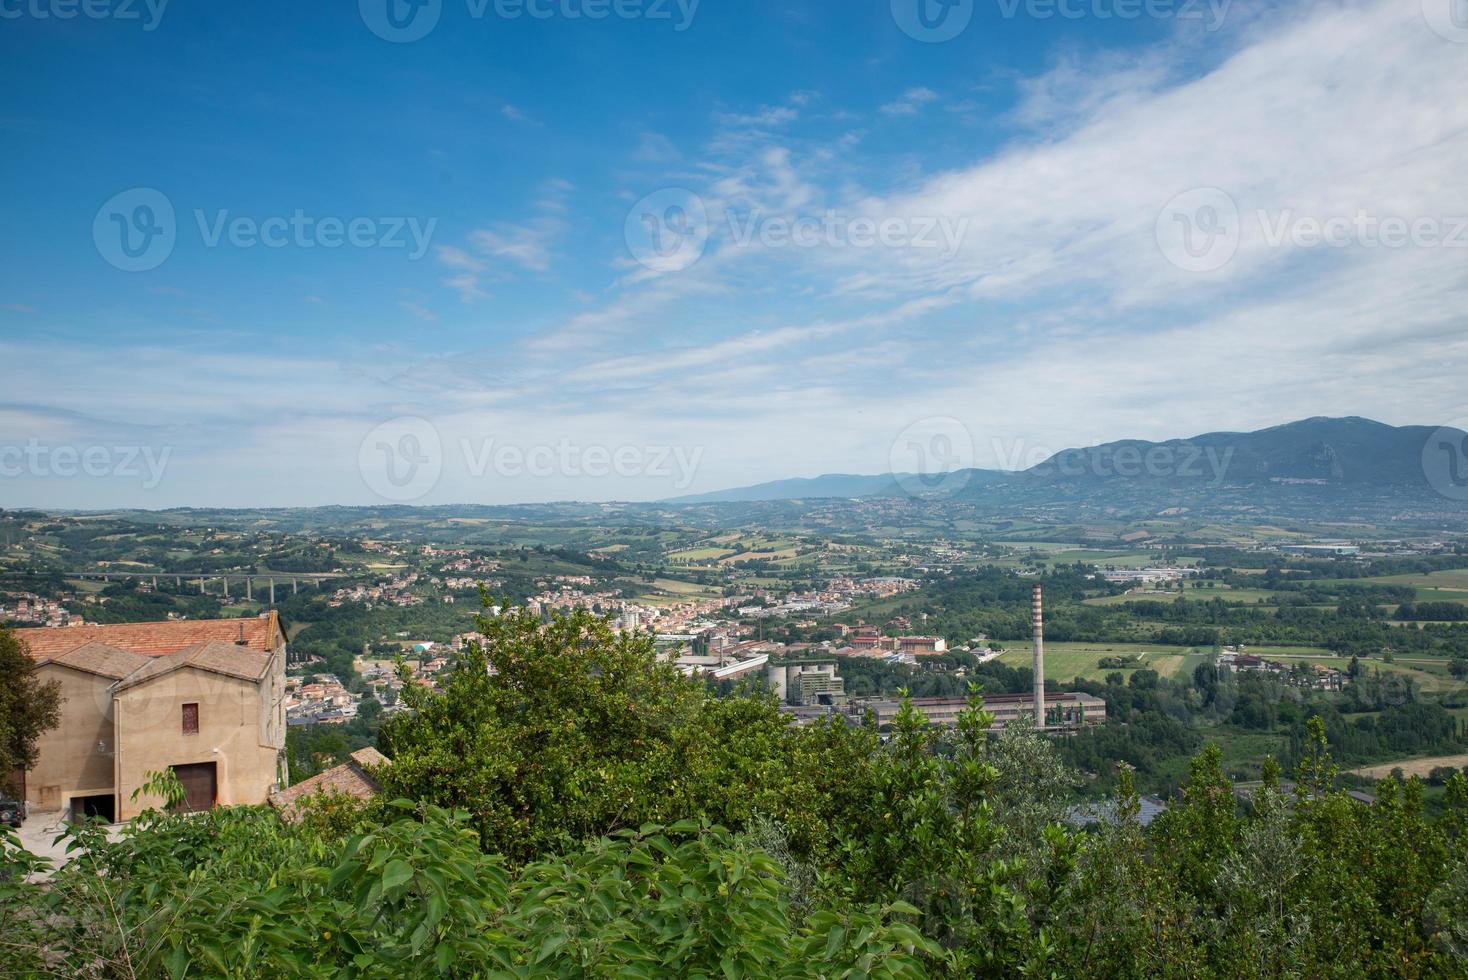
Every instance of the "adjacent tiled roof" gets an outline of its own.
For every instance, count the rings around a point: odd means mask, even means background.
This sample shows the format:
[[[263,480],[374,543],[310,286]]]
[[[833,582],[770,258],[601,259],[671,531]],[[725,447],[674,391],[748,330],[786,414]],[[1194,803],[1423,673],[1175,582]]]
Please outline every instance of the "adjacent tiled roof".
[[[278,649],[284,642],[277,612],[272,611],[265,615],[243,619],[185,620],[143,623],[90,625],[71,627],[18,629],[13,633],[26,643],[32,655],[39,660],[51,660],[91,643],[100,643],[134,653],[153,657],[169,655],[184,649],[215,642],[234,644],[243,638],[245,649],[268,652]]]
[[[229,643],[216,641],[187,648],[165,656],[151,658],[141,667],[126,677],[117,687],[117,691],[125,690],[185,667],[190,667],[251,681],[258,681],[268,672],[273,660],[272,654]]]
[[[151,658],[97,642],[92,642],[60,655],[43,660],[40,663],[53,663],[116,680],[121,679],[151,663]]]
[[[362,766],[374,766],[387,764],[390,760],[376,749],[369,746],[350,754],[350,758]]]
[[[287,820],[299,820],[298,803],[305,797],[318,793],[330,794],[341,793],[360,799],[370,798],[380,791],[380,784],[366,772],[366,767],[386,764],[390,761],[374,748],[368,747],[351,754],[349,761],[296,784],[285,790],[278,791],[270,795],[269,802]]]

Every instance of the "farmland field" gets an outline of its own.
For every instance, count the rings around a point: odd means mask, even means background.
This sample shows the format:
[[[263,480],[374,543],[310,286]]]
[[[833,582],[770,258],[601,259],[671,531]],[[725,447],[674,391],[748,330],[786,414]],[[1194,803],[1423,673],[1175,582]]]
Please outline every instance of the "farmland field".
[[[1320,647],[1273,645],[1251,645],[1243,648],[1241,652],[1267,658],[1304,659],[1317,660],[1328,665],[1340,666],[1343,661],[1327,649]]]
[[[1265,589],[1231,588],[1219,582],[1208,588],[1198,588],[1199,583],[1188,583],[1186,597],[1192,600],[1205,601],[1214,598],[1220,598],[1227,602],[1260,603],[1277,594]],[[1156,586],[1144,587],[1141,591],[1114,596],[1103,596],[1085,600],[1086,605],[1113,605],[1139,601],[1170,601],[1179,597],[1175,583],[1160,583]]]
[[[1444,766],[1461,768],[1468,764],[1468,755],[1454,755],[1430,757],[1389,762],[1348,770],[1350,773],[1372,779],[1382,779],[1390,776],[1393,770],[1398,768],[1402,769],[1405,775],[1412,776],[1426,777],[1433,768]]]
[[[648,592],[638,597],[637,601],[652,605],[662,606],[699,598],[705,598],[715,594],[717,590],[707,588],[696,583],[664,578],[657,578]]]
[[[1441,601],[1468,602],[1468,569],[1450,569],[1428,573],[1395,575],[1356,579],[1328,580],[1323,584],[1402,585],[1415,587],[1419,601]]]
[[[703,561],[720,559],[733,553],[730,549],[719,547],[702,547],[668,553],[667,558],[673,561]]]
[[[1118,668],[1101,668],[1098,661],[1105,656],[1140,656],[1141,662],[1132,667],[1120,670],[1127,677],[1137,669],[1151,669],[1166,677],[1183,677],[1212,653],[1210,649],[1149,644],[1046,642],[1045,647],[1045,670],[1047,677],[1063,682],[1078,677],[1099,680]],[[1032,664],[1031,648],[1026,644],[1016,644],[1007,648],[998,658],[1000,662],[1012,667],[1026,667]]]
[[[1360,662],[1365,670],[1399,674],[1415,682],[1424,694],[1439,695],[1459,688],[1463,685],[1449,674],[1446,660],[1436,661],[1427,659],[1399,660],[1389,663],[1372,659],[1364,659]],[[1343,669],[1349,664],[1349,659],[1332,656],[1328,651],[1294,647],[1261,646],[1246,648],[1247,653],[1289,663],[1308,663]]]

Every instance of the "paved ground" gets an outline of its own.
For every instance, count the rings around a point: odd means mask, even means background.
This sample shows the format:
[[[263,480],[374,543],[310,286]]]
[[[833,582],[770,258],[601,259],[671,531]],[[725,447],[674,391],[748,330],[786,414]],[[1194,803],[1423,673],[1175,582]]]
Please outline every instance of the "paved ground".
[[[66,861],[65,842],[54,843],[56,837],[63,831],[63,810],[43,811],[32,810],[18,833],[22,846],[35,855],[48,859],[55,868]],[[116,835],[119,825],[114,825],[109,832],[112,837]]]
[[[65,858],[64,845],[56,845],[52,843],[55,837],[61,832],[63,811],[38,811],[32,810],[18,833],[22,846],[32,853],[50,859],[54,865],[59,865]]]

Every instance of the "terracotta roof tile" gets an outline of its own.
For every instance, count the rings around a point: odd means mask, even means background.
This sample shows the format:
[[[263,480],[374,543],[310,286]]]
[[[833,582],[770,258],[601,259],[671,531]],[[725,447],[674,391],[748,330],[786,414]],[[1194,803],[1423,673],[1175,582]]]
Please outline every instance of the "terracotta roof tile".
[[[102,624],[71,627],[18,629],[13,633],[26,643],[33,657],[39,660],[53,660],[61,655],[95,642],[146,656],[165,656],[183,649],[213,642],[234,644],[243,637],[247,649],[266,652],[275,651],[284,641],[277,613],[272,611],[266,615],[244,619],[184,620],[146,623]]]
[[[60,655],[43,661],[57,664],[81,671],[119,680],[152,662],[150,658],[98,642],[92,642]]]
[[[369,746],[351,753],[350,758],[362,766],[374,766],[387,764],[390,760],[374,747]]]
[[[139,669],[129,675],[117,687],[118,691],[125,690],[185,667],[190,667],[256,682],[265,675],[273,661],[273,654],[254,650],[231,643],[216,641],[187,648],[165,656],[151,658]]]
[[[285,820],[300,820],[299,803],[303,798],[319,793],[328,794],[342,793],[360,799],[369,799],[380,791],[380,784],[365,771],[364,767],[385,764],[390,761],[374,748],[368,747],[353,753],[348,761],[271,795],[269,801]]]

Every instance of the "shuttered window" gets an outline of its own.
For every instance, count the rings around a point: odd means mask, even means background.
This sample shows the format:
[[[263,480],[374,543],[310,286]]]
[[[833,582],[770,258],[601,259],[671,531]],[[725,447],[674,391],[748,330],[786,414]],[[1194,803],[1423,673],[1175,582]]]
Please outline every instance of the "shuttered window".
[[[187,703],[182,705],[182,733],[186,735],[199,734],[199,705],[195,703]]]

